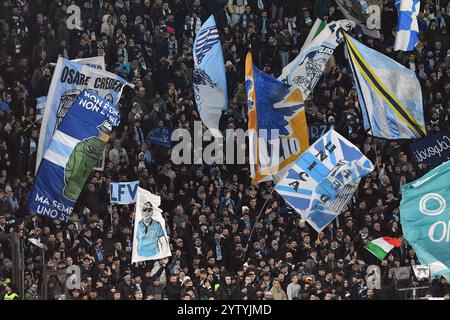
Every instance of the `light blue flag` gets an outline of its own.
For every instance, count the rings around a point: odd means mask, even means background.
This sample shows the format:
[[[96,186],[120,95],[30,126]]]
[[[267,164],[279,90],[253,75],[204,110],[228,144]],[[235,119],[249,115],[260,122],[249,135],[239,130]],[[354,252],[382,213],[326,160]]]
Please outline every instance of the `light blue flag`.
[[[395,51],[399,50],[406,51],[412,51],[419,40],[419,31],[417,17],[419,13],[420,9],[420,0],[396,0],[395,3],[398,13],[398,17],[397,30],[394,47]]]
[[[136,203],[137,189],[139,185],[139,181],[135,181],[131,182],[110,182],[110,203],[125,205],[123,204],[131,204]]]
[[[218,130],[219,126],[219,122],[222,111],[227,109],[227,87],[223,54],[218,31],[215,20],[212,14],[201,27],[195,39],[193,48],[194,62],[194,88],[195,98],[200,117],[206,126],[216,135],[220,135]]]
[[[364,120],[364,128],[367,130],[371,129],[374,136],[389,139],[417,139],[426,135],[421,88],[420,84],[414,72],[381,53],[362,44],[350,36],[346,34],[346,46],[348,50],[351,69],[353,73]]]
[[[134,87],[134,85],[114,74],[106,71],[65,59],[59,57],[56,65],[48,93],[47,99],[41,126],[38,149],[36,159],[36,172],[38,169],[45,152],[48,148],[53,135],[67,113],[76,97],[85,89],[91,89],[111,103],[117,104],[120,99],[124,86]]]
[[[400,205],[400,216],[403,233],[406,239],[411,245],[415,251],[418,258],[422,264],[430,265],[431,276],[443,276],[450,281],[450,197],[450,160],[437,167],[419,179],[402,186],[402,199]]]
[[[373,171],[374,167],[370,160],[361,153],[359,149],[338,133],[332,128],[303,153],[289,170],[286,176],[276,185],[275,190],[319,233],[338,215],[351,199],[362,177]]]

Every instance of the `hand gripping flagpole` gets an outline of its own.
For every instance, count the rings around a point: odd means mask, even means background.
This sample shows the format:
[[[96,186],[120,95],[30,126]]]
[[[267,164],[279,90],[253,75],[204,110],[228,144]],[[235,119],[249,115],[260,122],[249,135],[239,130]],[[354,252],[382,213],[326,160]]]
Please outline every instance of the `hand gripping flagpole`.
[[[265,208],[275,189],[276,188],[272,188],[272,190],[265,201],[258,215],[257,216],[253,226],[250,233],[249,238],[249,239],[242,255],[242,256],[244,259],[247,253],[251,238],[257,223],[259,220]]]

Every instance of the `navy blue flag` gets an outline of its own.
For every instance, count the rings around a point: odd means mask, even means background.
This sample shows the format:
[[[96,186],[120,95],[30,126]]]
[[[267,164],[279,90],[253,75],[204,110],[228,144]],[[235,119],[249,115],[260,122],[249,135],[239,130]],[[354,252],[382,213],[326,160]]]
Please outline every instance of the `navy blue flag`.
[[[97,94],[93,90],[85,89],[74,101],[68,112],[55,132],[45,153],[37,173],[35,181],[29,198],[29,212],[66,222],[69,217],[78,198],[92,170],[102,156],[112,131],[112,127],[119,124],[120,118],[118,108]]]
[[[419,164],[421,163],[431,165],[439,165],[448,160],[450,160],[450,129],[446,129],[435,133],[430,133],[425,137],[417,141],[410,145],[410,150],[414,161]]]
[[[172,132],[172,128],[168,127],[164,127],[160,128],[156,128],[149,132],[145,140],[151,144],[155,144],[163,146],[167,148],[171,148],[172,144],[171,139]]]

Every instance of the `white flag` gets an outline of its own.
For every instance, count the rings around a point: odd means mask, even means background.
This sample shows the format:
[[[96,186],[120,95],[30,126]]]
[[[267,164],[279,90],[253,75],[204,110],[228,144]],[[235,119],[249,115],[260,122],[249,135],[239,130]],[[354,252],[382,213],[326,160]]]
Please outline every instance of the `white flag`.
[[[132,263],[148,260],[156,260],[171,256],[169,241],[166,230],[164,217],[162,215],[162,211],[159,207],[161,203],[161,198],[142,188],[138,187],[135,212],[134,229],[132,255]]]

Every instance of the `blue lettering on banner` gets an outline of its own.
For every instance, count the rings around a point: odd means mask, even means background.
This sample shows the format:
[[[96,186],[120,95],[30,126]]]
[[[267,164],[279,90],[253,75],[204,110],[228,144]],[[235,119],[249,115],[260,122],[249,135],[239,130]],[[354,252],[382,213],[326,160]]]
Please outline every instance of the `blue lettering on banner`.
[[[131,182],[111,182],[110,187],[110,202],[116,204],[131,204],[136,202],[137,189],[139,185],[139,181],[135,181]]]

